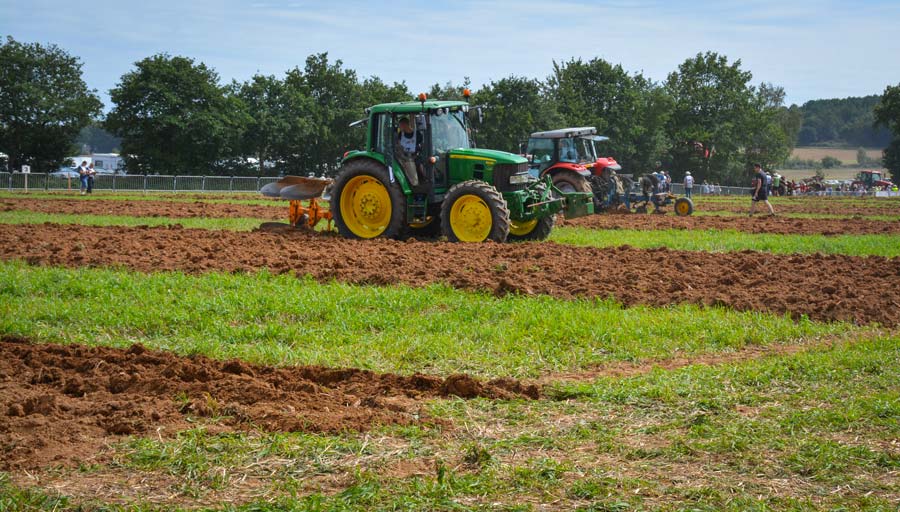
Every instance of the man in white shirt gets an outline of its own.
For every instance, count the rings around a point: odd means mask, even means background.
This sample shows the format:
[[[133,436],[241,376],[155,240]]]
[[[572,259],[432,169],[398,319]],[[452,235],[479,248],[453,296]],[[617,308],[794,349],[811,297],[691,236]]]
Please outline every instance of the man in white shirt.
[[[691,171],[687,171],[684,180],[685,197],[692,198],[692,190],[694,182],[694,179],[690,172]]]

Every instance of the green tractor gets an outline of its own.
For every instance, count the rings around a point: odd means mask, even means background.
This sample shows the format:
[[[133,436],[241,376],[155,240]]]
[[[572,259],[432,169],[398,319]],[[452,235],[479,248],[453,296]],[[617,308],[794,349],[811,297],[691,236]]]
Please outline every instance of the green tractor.
[[[462,101],[433,101],[421,95],[418,101],[382,104],[367,108],[368,117],[351,125],[365,125],[367,132],[365,149],[346,152],[336,177],[325,196],[330,202],[330,210],[324,218],[333,219],[339,233],[348,238],[369,239],[379,237],[391,238],[445,236],[451,241],[471,242],[545,239],[551,233],[556,212],[570,218],[593,214],[592,194],[583,192],[563,192],[553,186],[550,178],[538,179],[528,173],[529,162],[521,156],[500,151],[473,148],[468,121],[469,103]],[[324,182],[316,178],[287,177],[280,182],[265,186],[262,192],[266,195],[296,200],[313,199],[324,191]]]

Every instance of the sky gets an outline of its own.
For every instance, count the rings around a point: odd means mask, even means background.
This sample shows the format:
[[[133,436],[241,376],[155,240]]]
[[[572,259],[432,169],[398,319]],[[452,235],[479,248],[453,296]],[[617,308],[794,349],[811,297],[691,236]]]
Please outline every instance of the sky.
[[[377,76],[386,82],[405,82],[414,94],[436,83],[460,84],[469,76],[474,88],[511,75],[545,80],[555,62],[598,57],[661,82],[686,59],[710,50],[742,62],[742,68],[753,73],[753,83],[767,82],[784,87],[788,104],[817,99],[881,94],[887,85],[900,84],[900,0],[821,1],[803,0],[715,0],[514,1],[510,0],[454,1],[359,1],[199,0],[105,1],[0,0],[0,36],[11,36],[20,42],[54,43],[82,60],[84,80],[110,109],[108,91],[141,59],[159,53],[190,57],[215,69],[224,83],[246,80],[256,73],[279,76],[297,66],[303,67],[307,55],[324,52],[364,77]]]

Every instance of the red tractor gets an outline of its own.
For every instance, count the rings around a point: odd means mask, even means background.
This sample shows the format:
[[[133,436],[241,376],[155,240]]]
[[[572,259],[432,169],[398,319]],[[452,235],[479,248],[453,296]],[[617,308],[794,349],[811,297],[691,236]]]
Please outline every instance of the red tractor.
[[[531,163],[531,173],[537,177],[551,176],[554,186],[564,192],[593,192],[595,196],[595,211],[606,207],[606,201],[610,187],[618,186],[612,178],[612,171],[620,171],[621,167],[614,158],[600,155],[597,144],[609,138],[597,135],[595,127],[577,127],[532,133],[524,150]],[[629,193],[632,187],[631,175],[618,175],[619,179],[625,194]]]
[[[881,171],[864,170],[858,173],[853,183],[858,188],[862,188],[866,190],[871,190],[875,188],[889,188],[894,184],[889,180],[884,178]]]

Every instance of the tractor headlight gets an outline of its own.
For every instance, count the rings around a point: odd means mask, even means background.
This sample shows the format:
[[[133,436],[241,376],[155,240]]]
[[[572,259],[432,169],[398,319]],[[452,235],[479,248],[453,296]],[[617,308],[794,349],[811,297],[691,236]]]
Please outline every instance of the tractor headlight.
[[[509,184],[523,184],[531,182],[535,180],[531,175],[526,173],[516,174],[509,176]]]

